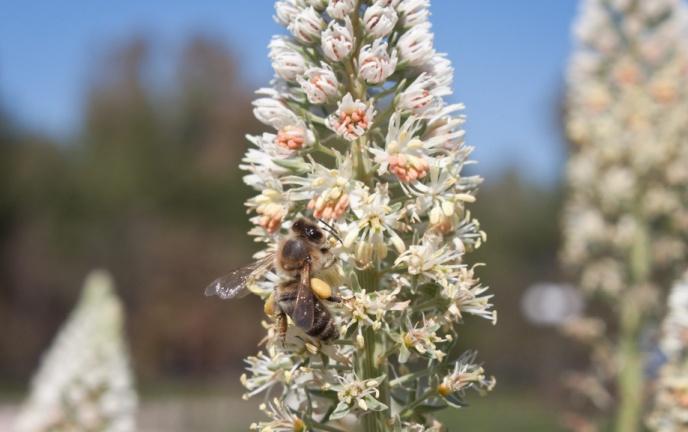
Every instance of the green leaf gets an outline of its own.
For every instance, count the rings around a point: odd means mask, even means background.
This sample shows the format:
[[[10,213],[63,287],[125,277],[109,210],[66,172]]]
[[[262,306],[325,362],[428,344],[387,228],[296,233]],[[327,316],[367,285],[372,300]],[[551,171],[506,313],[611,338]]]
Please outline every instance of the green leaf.
[[[279,166],[290,170],[297,173],[303,173],[307,172],[309,168],[308,164],[305,163],[304,159],[299,157],[300,158],[280,159],[273,159],[272,162]]]
[[[329,419],[334,420],[342,418],[348,414],[350,410],[350,409],[349,405],[344,402],[340,402],[337,406],[337,407],[331,415]]]
[[[368,407],[369,412],[370,411],[382,411],[388,409],[387,405],[384,404],[380,402],[376,399],[370,395],[364,397],[364,399]]]

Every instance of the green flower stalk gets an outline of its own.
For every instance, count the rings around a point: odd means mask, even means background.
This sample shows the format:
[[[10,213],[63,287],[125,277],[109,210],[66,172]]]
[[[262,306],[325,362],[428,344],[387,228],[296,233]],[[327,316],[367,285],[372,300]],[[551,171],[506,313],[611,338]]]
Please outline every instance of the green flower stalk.
[[[566,120],[567,132],[573,147],[567,173],[569,192],[564,218],[564,260],[579,276],[579,285],[589,298],[606,303],[616,321],[608,324],[591,317],[568,325],[567,330],[591,343],[593,364],[591,374],[575,377],[571,382],[597,407],[615,414],[616,431],[627,432],[638,430],[646,403],[643,399],[645,357],[640,345],[640,332],[649,324],[655,322],[664,296],[672,282],[686,266],[688,235],[688,99],[688,66],[686,8],[680,0],[584,0],[575,30],[579,42],[569,70]],[[607,332],[606,328],[619,330]]]
[[[304,330],[290,321],[284,342],[276,320],[266,320],[265,348],[257,355],[247,359],[248,371],[242,378],[248,397],[265,393],[266,403],[261,406],[270,420],[254,423],[251,428],[264,431],[309,430],[344,431],[355,427],[367,431],[407,430],[412,431],[439,430],[429,413],[450,406],[461,407],[467,390],[490,390],[495,383],[476,362],[475,354],[463,347],[456,328],[468,314],[496,321],[489,295],[466,260],[467,254],[479,247],[486,237],[468,210],[482,179],[462,174],[472,149],[464,144],[462,104],[448,105],[443,99],[452,93],[453,68],[445,55],[435,52],[429,17],[429,0],[282,0],[275,3],[277,21],[287,28],[290,36],[275,36],[269,46],[275,77],[270,88],[261,90],[254,104],[256,117],[273,130],[248,139],[255,145],[247,151],[242,167],[249,172],[244,181],[260,193],[247,202],[255,227],[249,232],[266,247],[256,258],[271,254],[298,219],[304,216],[332,232],[327,240],[337,263],[313,277],[323,292],[333,288],[341,302],[321,301],[331,313],[340,338],[326,342],[307,336]],[[249,289],[268,300],[286,277],[274,269],[251,283]],[[280,301],[267,300],[267,312],[281,313]]]
[[[80,301],[57,335],[52,345],[43,358],[41,365],[32,382],[30,396],[22,408],[15,427],[16,432],[84,431],[89,432],[105,431],[114,432],[132,432],[136,430],[136,420],[137,396],[134,387],[127,349],[125,345],[123,308],[114,291],[112,278],[104,271],[94,271],[87,278]]]

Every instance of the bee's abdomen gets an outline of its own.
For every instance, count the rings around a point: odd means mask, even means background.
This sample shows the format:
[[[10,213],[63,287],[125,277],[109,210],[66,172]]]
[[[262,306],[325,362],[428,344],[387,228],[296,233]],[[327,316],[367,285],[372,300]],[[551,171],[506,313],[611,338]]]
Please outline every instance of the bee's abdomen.
[[[276,300],[279,307],[282,312],[290,316],[292,315],[297,297],[298,284],[298,280],[293,280],[279,286],[276,293]]]
[[[318,300],[316,300],[314,311],[314,319],[313,326],[309,329],[305,329],[308,335],[325,341],[328,340],[338,338],[338,333],[335,327],[332,315],[324,304]]]

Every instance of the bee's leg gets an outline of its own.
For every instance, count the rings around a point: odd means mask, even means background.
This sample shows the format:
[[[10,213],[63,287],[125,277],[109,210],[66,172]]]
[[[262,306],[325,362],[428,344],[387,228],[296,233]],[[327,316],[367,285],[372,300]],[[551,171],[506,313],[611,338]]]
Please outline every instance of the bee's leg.
[[[336,295],[333,294],[326,298],[325,299],[326,301],[336,303],[340,303],[342,302],[342,298]]]
[[[286,315],[284,312],[280,312],[277,317],[279,328],[279,335],[281,339],[282,343],[283,348],[284,347],[286,339],[287,327],[288,324],[287,320]]]

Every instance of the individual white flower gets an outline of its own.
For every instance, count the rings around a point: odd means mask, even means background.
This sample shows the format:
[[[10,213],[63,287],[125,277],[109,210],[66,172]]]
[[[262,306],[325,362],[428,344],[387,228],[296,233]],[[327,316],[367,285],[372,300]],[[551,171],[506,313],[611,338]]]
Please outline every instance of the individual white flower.
[[[424,72],[419,75],[401,94],[399,99],[398,108],[405,111],[410,111],[416,114],[433,113],[437,112],[443,106],[442,98],[452,93],[450,88],[438,84],[432,75]]]
[[[353,374],[349,374],[339,378],[339,384],[331,386],[331,389],[337,392],[339,403],[331,416],[332,419],[338,419],[343,417],[351,412],[362,411],[377,411],[386,409],[388,407],[377,400],[380,394],[378,387],[381,383],[384,377],[373,379],[361,380]]]
[[[466,204],[474,202],[473,190],[480,181],[474,178],[466,178],[463,182],[460,173],[461,165],[451,157],[446,157],[439,159],[435,159],[430,166],[428,178],[421,182],[402,184],[408,194],[416,197],[416,202],[411,206],[416,218],[425,214],[429,216],[429,224],[432,229],[444,234],[454,231],[458,228],[462,218],[466,216],[463,210]]]
[[[326,10],[329,16],[335,19],[344,19],[353,12],[357,4],[356,0],[330,0]]]
[[[432,114],[427,120],[427,125],[423,139],[434,139],[444,142],[443,148],[453,152],[456,160],[465,160],[471,152],[472,148],[464,145],[464,138],[465,132],[462,127],[465,122],[465,115],[456,113],[462,112],[465,108],[463,104],[446,105]]]
[[[400,221],[401,217],[400,210],[390,205],[387,184],[380,184],[372,194],[364,189],[359,189],[352,195],[351,204],[352,210],[358,219],[353,226],[347,228],[347,232],[344,238],[344,247],[351,248],[355,245],[355,256],[358,263],[363,266],[368,265],[374,259],[382,259],[386,257],[388,252],[387,242],[390,241],[398,253],[402,253],[406,250],[406,246],[396,230],[404,227]]]
[[[291,200],[308,200],[307,208],[313,212],[313,216],[317,219],[335,220],[341,218],[348,209],[350,204],[350,192],[357,186],[357,182],[352,180],[352,161],[348,159],[339,163],[338,169],[329,169],[315,162],[311,163],[311,172],[307,178],[292,176],[285,179],[286,183],[296,186],[291,191]]]
[[[428,165],[424,143],[416,134],[421,129],[421,124],[414,116],[409,116],[405,122],[400,125],[401,114],[396,112],[390,117],[385,151],[371,147],[370,151],[375,155],[374,161],[379,165],[378,173],[382,174],[388,171],[395,175],[403,182],[415,181],[424,177],[428,171]]]
[[[269,56],[272,62],[273,68],[278,76],[288,81],[295,81],[297,77],[301,75],[306,69],[306,63],[303,57],[295,46],[289,42],[285,37],[274,36],[269,45],[270,52]]]
[[[441,327],[439,323],[432,319],[428,320],[423,319],[423,321],[413,324],[408,319],[406,326],[399,335],[393,335],[393,339],[399,344],[399,354],[398,361],[405,364],[413,353],[422,356],[441,361],[445,357],[446,353],[437,347],[437,344],[445,342],[451,338],[438,336],[437,333]]]
[[[244,399],[251,397],[277,384],[288,384],[292,379],[298,365],[293,363],[291,356],[284,352],[271,348],[266,352],[262,351],[256,356],[250,356],[245,360],[248,365],[246,370],[250,373],[250,377],[244,374],[240,377],[242,385],[250,392],[244,395]]]
[[[376,3],[367,8],[363,17],[363,24],[369,36],[376,38],[381,38],[387,36],[393,29],[398,19],[397,14],[393,7],[385,6]]]
[[[485,286],[481,285],[475,274],[475,269],[464,266],[459,268],[458,275],[447,277],[447,282],[443,284],[441,294],[450,301],[447,318],[456,321],[461,321],[465,314],[476,316],[486,319],[494,324],[497,322],[497,314],[491,302],[493,295],[484,293],[489,289]]]
[[[303,75],[298,81],[305,92],[310,103],[317,104],[323,104],[338,97],[339,93],[339,84],[336,76],[333,70],[326,64],[322,62],[321,67],[312,67],[306,70]]]
[[[256,430],[260,432],[306,432],[306,427],[303,421],[283,402],[275,397],[270,404],[261,404],[259,408],[272,420],[268,422],[264,422],[254,423],[250,425],[250,430]]]
[[[277,134],[274,141],[278,145],[287,150],[298,150],[310,144],[314,141],[314,135],[306,126],[304,121],[287,107],[284,103],[273,98],[260,98],[253,102],[254,108],[254,114],[256,118],[265,124],[271,126],[277,130]]]
[[[388,51],[388,44],[382,39],[377,39],[371,44],[364,45],[359,51],[358,64],[358,68],[359,76],[365,80],[369,84],[378,84],[382,83],[390,77],[395,71],[398,60],[396,50],[392,50],[391,56]]]
[[[467,352],[455,363],[453,371],[444,377],[438,388],[438,393],[443,397],[451,402],[457,401],[457,399],[452,400],[448,398],[456,392],[461,397],[466,390],[473,389],[480,391],[491,390],[497,382],[493,377],[486,377],[484,370],[482,367],[474,363],[476,355],[472,352]],[[457,406],[463,406],[460,402]]]
[[[401,60],[413,66],[421,66],[433,58],[435,51],[433,45],[433,41],[434,37],[430,29],[430,24],[427,23],[415,26],[405,32],[399,39],[397,46]]]
[[[290,201],[287,195],[283,190],[282,183],[274,178],[268,177],[261,182],[261,193],[247,201],[247,206],[255,211],[257,215],[254,222],[262,227],[269,233],[275,233],[281,226],[284,218],[288,212],[290,205]]]
[[[275,2],[275,20],[281,24],[287,26],[292,22],[301,9],[298,4],[298,0],[280,0]]]
[[[261,136],[247,136],[247,139],[257,145],[259,148],[250,148],[242,159],[241,169],[251,172],[243,178],[245,183],[256,190],[260,190],[272,179],[277,178],[290,172],[290,170],[284,166],[278,165],[275,161],[284,161],[291,156],[292,152],[283,148],[275,143],[275,135],[266,133]]]
[[[454,73],[454,69],[446,54],[440,53],[436,53],[423,67],[423,71],[432,76],[435,82],[435,87],[439,87],[444,89],[445,95],[450,95],[452,91]]]
[[[288,26],[288,30],[293,34],[296,39],[305,44],[312,44],[320,40],[321,34],[326,25],[325,22],[319,13],[311,6],[303,9],[296,15]]]
[[[401,113],[395,112],[390,118],[384,150],[373,147],[369,149],[374,156],[374,160],[378,166],[378,173],[381,175],[388,171],[392,173],[402,182],[407,183],[416,181],[425,177],[428,173],[430,157],[448,151],[445,147],[449,141],[459,136],[463,135],[463,131],[451,131],[447,133],[430,137],[424,140],[418,134],[423,126],[421,119],[412,115],[408,117],[402,125],[401,120]]]
[[[323,52],[327,58],[333,61],[340,61],[348,56],[352,51],[354,42],[353,29],[350,19],[346,17],[344,26],[332,19],[322,34],[321,45]]]
[[[345,316],[349,319],[345,326],[346,331],[351,326],[356,325],[360,329],[364,326],[369,326],[378,331],[382,326],[386,314],[405,310],[411,301],[400,301],[397,296],[401,290],[402,283],[396,280],[396,288],[391,290],[385,290],[383,289],[371,292],[363,290],[357,291],[343,297],[344,300],[343,305]]]
[[[328,126],[339,135],[350,141],[354,140],[365,134],[370,126],[374,117],[375,113],[373,105],[369,105],[359,100],[354,100],[350,93],[347,93],[339,103],[337,110],[328,119]]]
[[[404,0],[397,5],[397,11],[399,14],[401,24],[406,28],[410,28],[427,22],[430,15],[429,9],[430,5],[430,0]]]
[[[395,266],[404,265],[407,269],[409,274],[423,276],[442,285],[446,285],[449,276],[454,274],[463,266],[461,262],[464,250],[459,250],[442,244],[443,238],[433,233],[425,234],[420,244],[416,244],[411,246],[395,260]]]

